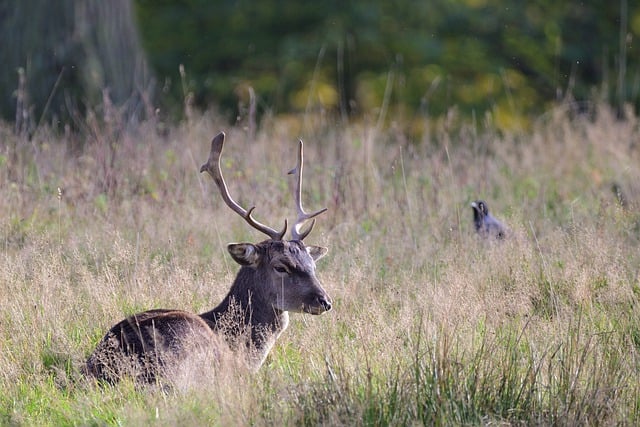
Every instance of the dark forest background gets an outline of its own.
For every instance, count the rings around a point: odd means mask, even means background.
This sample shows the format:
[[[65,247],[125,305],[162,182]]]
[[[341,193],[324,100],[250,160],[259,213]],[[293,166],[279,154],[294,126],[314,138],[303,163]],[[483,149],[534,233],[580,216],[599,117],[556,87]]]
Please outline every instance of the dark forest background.
[[[131,120],[155,113],[179,120],[186,104],[200,109],[216,108],[232,122],[254,102],[258,116],[321,111],[347,119],[357,118],[384,107],[392,117],[440,116],[454,107],[464,114],[480,116],[490,112],[499,126],[515,127],[559,101],[611,103],[622,114],[625,105],[638,107],[640,99],[640,57],[637,40],[640,35],[640,3],[635,1],[479,0],[384,1],[380,0],[325,1],[265,0],[258,1],[156,0],[20,0],[0,0],[0,35],[3,41],[0,57],[4,66],[0,69],[1,117],[29,129],[44,122],[59,126],[77,121],[90,110],[112,103]]]

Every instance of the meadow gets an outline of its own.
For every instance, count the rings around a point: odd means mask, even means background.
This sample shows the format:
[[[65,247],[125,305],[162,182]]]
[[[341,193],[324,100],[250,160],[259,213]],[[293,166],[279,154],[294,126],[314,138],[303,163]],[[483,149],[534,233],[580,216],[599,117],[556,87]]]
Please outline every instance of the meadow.
[[[88,118],[81,132],[55,133],[42,126],[29,139],[6,124],[0,128],[0,425],[637,425],[640,421],[640,276],[640,121],[631,112],[621,121],[604,105],[579,112],[562,104],[537,119],[526,131],[496,131],[489,116],[472,122],[453,113],[441,121],[423,119],[430,131],[415,139],[401,120],[384,127],[373,119],[350,125],[321,116],[303,120],[265,119],[255,133],[245,122],[230,127],[214,113],[194,114],[173,127],[152,120],[134,125]],[[200,313],[216,306],[226,293],[238,268],[225,250],[228,242],[264,239],[225,206],[208,177],[197,172],[207,156],[211,138],[222,129],[228,134],[222,166],[231,192],[243,206],[256,206],[255,217],[276,228],[295,215],[291,178],[285,174],[295,163],[298,137],[305,141],[304,205],[310,210],[328,207],[305,242],[329,247],[329,254],[318,263],[318,276],[333,299],[333,310],[321,316],[292,314],[289,326],[258,373],[227,369],[188,376],[169,390],[138,386],[127,379],[116,386],[98,386],[80,373],[84,361],[107,330],[126,315],[153,308],[178,308]],[[494,215],[509,225],[505,241],[484,240],[473,233],[471,201],[484,198]]]

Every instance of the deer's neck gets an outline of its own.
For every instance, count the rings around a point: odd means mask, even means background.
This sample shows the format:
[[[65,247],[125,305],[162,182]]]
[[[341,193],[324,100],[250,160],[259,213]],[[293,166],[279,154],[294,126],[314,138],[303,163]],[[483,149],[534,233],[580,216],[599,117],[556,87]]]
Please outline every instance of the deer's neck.
[[[265,286],[261,286],[264,279],[260,277],[257,270],[243,266],[238,273],[229,293],[217,307],[210,311],[200,315],[211,327],[214,331],[223,335],[232,348],[244,347],[249,353],[250,361],[257,368],[263,363],[278,336],[288,327],[288,312],[275,309],[263,290]]]

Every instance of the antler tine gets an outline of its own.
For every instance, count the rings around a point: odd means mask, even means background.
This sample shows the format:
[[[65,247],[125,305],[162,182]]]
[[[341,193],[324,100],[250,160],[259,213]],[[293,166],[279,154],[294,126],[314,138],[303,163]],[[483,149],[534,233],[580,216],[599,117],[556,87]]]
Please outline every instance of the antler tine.
[[[302,183],[303,161],[303,141],[299,139],[298,165],[288,173],[290,174],[295,174],[297,179],[294,195],[296,204],[297,214],[297,218],[292,228],[292,238],[295,240],[303,240],[312,230],[315,224],[315,220],[314,218],[307,230],[301,231],[301,227],[306,220],[316,217],[328,209],[324,208],[313,213],[306,213],[303,207],[301,199]]]
[[[210,175],[217,186],[225,203],[235,212],[241,216],[254,228],[269,236],[272,240],[281,240],[286,232],[287,228],[287,220],[285,219],[284,227],[282,231],[275,230],[257,221],[252,217],[252,213],[255,207],[250,208],[248,211],[243,208],[232,199],[230,195],[221,171],[220,162],[225,136],[225,132],[221,132],[214,137],[211,143],[211,148],[208,160],[200,169],[201,173],[206,171]]]

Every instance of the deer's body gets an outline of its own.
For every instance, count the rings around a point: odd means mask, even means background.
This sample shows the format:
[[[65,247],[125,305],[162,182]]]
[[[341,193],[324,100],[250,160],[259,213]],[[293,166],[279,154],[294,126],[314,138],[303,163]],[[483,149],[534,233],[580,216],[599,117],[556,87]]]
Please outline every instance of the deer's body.
[[[263,363],[275,341],[289,324],[288,311],[321,314],[331,309],[331,300],[315,275],[315,262],[327,253],[326,248],[305,245],[302,241],[311,228],[301,234],[294,225],[294,240],[281,240],[282,233],[266,228],[261,230],[269,233],[272,238],[256,244],[236,243],[228,245],[229,253],[241,267],[227,295],[219,305],[212,310],[198,315],[182,310],[157,309],[136,314],[121,321],[110,329],[87,361],[86,372],[100,379],[114,382],[124,375],[132,375],[140,380],[149,382],[188,359],[193,352],[202,351],[215,355],[222,345],[243,353],[252,368],[257,369]],[[216,181],[227,202],[228,193],[222,179],[222,186]],[[251,223],[251,211],[245,212],[244,218]],[[224,135],[222,133],[218,155],[218,161]],[[299,204],[299,226],[302,209]]]

